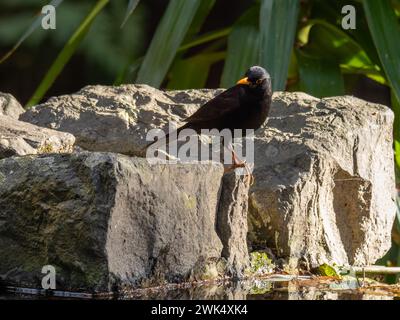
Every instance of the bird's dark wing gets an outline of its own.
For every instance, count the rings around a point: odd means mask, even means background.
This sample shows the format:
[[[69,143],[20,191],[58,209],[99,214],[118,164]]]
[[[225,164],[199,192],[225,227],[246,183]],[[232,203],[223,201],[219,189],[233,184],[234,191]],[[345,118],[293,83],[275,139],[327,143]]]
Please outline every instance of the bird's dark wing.
[[[242,87],[237,85],[226,90],[200,107],[197,111],[183,121],[191,123],[216,120],[217,119],[223,117],[231,112],[240,108],[240,98]]]

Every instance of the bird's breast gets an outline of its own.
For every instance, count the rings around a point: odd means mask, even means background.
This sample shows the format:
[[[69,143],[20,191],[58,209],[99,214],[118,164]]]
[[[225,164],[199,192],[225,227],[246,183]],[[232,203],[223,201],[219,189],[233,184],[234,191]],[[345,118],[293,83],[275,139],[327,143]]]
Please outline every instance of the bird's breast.
[[[262,100],[257,101],[252,101],[247,103],[244,107],[240,109],[240,116],[239,114],[236,122],[237,126],[243,129],[252,129],[256,130],[264,123],[268,115],[269,109],[269,105],[268,101]]]

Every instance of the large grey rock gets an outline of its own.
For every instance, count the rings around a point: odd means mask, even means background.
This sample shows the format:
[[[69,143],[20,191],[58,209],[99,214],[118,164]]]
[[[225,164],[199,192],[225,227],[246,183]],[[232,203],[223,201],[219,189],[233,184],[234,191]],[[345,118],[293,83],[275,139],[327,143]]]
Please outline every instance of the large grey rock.
[[[145,85],[125,85],[117,87],[97,86],[88,86],[74,94],[50,98],[47,102],[29,109],[20,119],[37,125],[72,133],[77,139],[77,145],[86,150],[114,152],[130,155],[142,155],[141,150],[146,144],[145,136],[149,129],[165,127],[169,121],[179,122],[184,118],[190,115],[200,105],[207,101],[216,94],[216,90],[193,90],[164,92]]]
[[[222,256],[227,260],[227,266],[230,270],[230,272],[234,278],[241,278],[246,269],[249,265],[249,255],[247,245],[247,233],[248,229],[247,222],[248,200],[249,182],[249,177],[236,175],[233,171],[232,173],[224,175],[219,206],[217,224],[217,229],[223,244]]]
[[[254,247],[261,248],[267,246],[275,251],[276,256],[287,258],[292,266],[303,265],[309,268],[323,263],[352,264],[371,264],[384,255],[390,245],[390,231],[394,217],[394,182],[392,140],[391,136],[392,130],[393,114],[388,108],[347,96],[320,100],[302,93],[279,93],[274,96],[269,119],[264,127],[255,134],[255,183],[250,190],[249,201],[249,238]],[[75,133],[79,145],[90,150],[106,150],[138,155],[145,144],[145,134],[150,128],[163,127],[169,120],[179,122],[207,100],[217,94],[218,90],[196,90],[165,92],[141,85],[129,85],[118,87],[86,87],[76,94],[53,98],[22,115],[21,119],[40,125]]]
[[[71,152],[73,148],[75,140],[74,136],[72,134],[44,128],[28,123],[20,121],[4,115],[0,115],[0,159],[16,155],[36,154],[47,153],[60,153]]]
[[[350,96],[330,98],[320,100],[301,93],[280,93],[275,96],[269,120],[256,137],[255,168],[255,183],[250,190],[249,211],[250,239],[254,245],[266,245],[276,250],[278,256],[288,257],[290,266],[304,265],[314,267],[323,263],[329,263],[361,265],[371,264],[384,255],[391,245],[391,231],[395,214],[394,193],[395,189],[392,141],[392,133],[393,113],[387,107],[369,103]]]
[[[11,94],[4,93],[0,92],[0,115],[5,115],[15,119],[18,119],[21,114],[25,112],[24,108],[21,105]]]
[[[19,286],[40,287],[42,277],[41,270],[44,265],[53,265],[57,272],[57,288],[67,290],[86,290],[107,291],[114,288],[158,285],[167,282],[178,282],[188,280],[205,280],[223,275],[226,264],[221,257],[223,246],[215,228],[223,170],[219,163],[203,163],[167,165],[163,164],[151,165],[144,159],[108,153],[84,153],[75,154],[15,157],[0,160],[0,278]],[[229,243],[229,239],[223,239],[223,243]],[[231,254],[235,255],[235,250],[230,250]],[[239,245],[237,250],[244,251]],[[226,260],[231,260],[228,253]]]

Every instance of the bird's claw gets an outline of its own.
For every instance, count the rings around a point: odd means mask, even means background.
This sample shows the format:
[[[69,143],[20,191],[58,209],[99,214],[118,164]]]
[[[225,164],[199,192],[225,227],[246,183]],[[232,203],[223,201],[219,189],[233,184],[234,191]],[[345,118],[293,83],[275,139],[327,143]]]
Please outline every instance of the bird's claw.
[[[247,165],[246,161],[242,161],[244,162],[232,164],[230,167],[224,169],[224,174],[225,174],[239,168],[245,168],[246,172],[245,177],[246,184],[247,182],[247,178],[249,178],[248,182],[250,187],[251,186],[254,184],[255,179],[253,175]]]

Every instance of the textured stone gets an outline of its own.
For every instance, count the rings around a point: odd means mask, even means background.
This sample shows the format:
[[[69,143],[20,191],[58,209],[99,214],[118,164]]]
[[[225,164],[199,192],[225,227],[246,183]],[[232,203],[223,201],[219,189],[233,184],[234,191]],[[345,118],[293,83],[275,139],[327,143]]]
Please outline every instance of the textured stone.
[[[21,114],[25,112],[24,108],[23,108],[17,100],[10,94],[0,92],[0,115],[5,115],[15,119],[18,119]]]
[[[19,121],[8,116],[0,115],[0,159],[16,155],[51,153],[63,153],[72,151],[75,140],[74,135],[40,127],[25,122]]]
[[[312,267],[324,263],[351,264],[360,265],[373,263],[385,254],[390,246],[390,232],[395,215],[392,134],[393,114],[388,108],[347,96],[324,99],[319,99],[300,93],[278,93],[274,95],[269,120],[255,135],[255,183],[250,190],[249,201],[249,238],[254,248],[270,247],[277,257],[287,258],[292,266]],[[194,90],[165,92],[141,85],[128,85],[119,87],[94,86],[85,88],[73,95],[52,98],[46,103],[33,108],[20,117],[25,120],[36,124],[74,133],[80,146],[92,150],[102,150],[119,152],[138,155],[145,144],[144,135],[150,128],[162,127],[170,120],[178,122],[220,91],[216,90]]]
[[[77,139],[76,144],[86,150],[114,152],[130,155],[142,155],[141,150],[146,144],[145,136],[149,129],[165,127],[169,121],[179,122],[216,94],[216,90],[161,91],[145,85],[124,85],[118,87],[96,86],[88,86],[74,94],[50,98],[47,102],[29,109],[20,119],[37,125],[72,133]]]
[[[222,255],[227,261],[227,265],[233,277],[237,278],[241,278],[245,270],[249,265],[249,255],[247,245],[247,231],[248,231],[247,222],[249,178],[232,173],[224,175],[223,180],[217,224],[218,233],[222,241],[223,247]]]
[[[314,267],[323,263],[363,265],[373,263],[384,255],[391,245],[391,231],[395,214],[394,191],[395,191],[392,144],[392,130],[393,114],[387,107],[369,103],[349,96],[329,98],[320,100],[301,93],[280,93],[275,96],[269,120],[256,136],[255,167],[255,183],[250,190],[249,211],[250,238],[253,244],[259,246],[266,245],[275,250],[277,255],[288,258],[290,266]]]
[[[15,157],[0,160],[0,278],[19,286],[40,287],[42,277],[41,270],[44,265],[53,265],[57,272],[57,289],[106,291],[125,286],[144,287],[170,282],[179,282],[192,279],[203,280],[223,275],[225,265],[221,256],[223,246],[216,229],[218,207],[232,208],[236,205],[218,204],[223,171],[219,163],[203,163],[167,165],[163,164],[151,165],[144,159],[108,153],[94,153],[84,152],[75,154]],[[231,262],[230,254],[237,256],[235,250],[241,253],[245,251],[246,243],[242,241],[224,257]],[[231,211],[244,219],[246,214],[236,209]],[[223,243],[231,243],[230,239],[223,239]],[[235,196],[227,201],[237,201]]]

